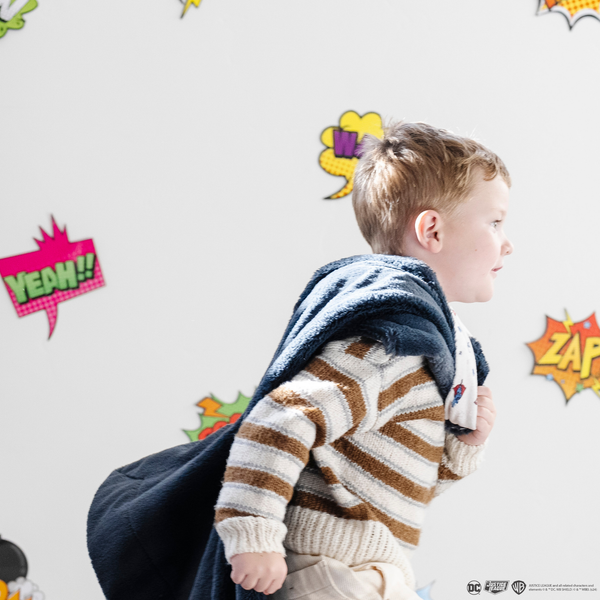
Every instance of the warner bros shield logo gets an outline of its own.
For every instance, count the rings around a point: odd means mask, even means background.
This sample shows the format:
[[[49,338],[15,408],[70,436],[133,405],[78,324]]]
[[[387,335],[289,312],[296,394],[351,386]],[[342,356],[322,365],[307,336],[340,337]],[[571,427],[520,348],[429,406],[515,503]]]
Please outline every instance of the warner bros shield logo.
[[[520,580],[517,580],[513,582],[511,586],[514,592],[519,595],[523,593],[525,590],[527,586],[526,586],[525,582],[524,582]]]

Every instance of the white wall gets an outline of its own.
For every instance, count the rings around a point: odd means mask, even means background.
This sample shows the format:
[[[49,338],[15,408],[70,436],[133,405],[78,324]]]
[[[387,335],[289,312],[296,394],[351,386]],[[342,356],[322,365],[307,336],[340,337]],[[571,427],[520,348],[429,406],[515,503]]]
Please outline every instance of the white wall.
[[[514,180],[507,230],[516,248],[497,280],[495,298],[487,304],[455,307],[486,353],[492,368],[488,381],[500,411],[484,468],[432,503],[414,564],[420,586],[436,580],[431,596],[436,600],[467,598],[466,583],[472,579],[521,579],[529,583],[599,583],[598,475],[600,399],[588,389],[566,403],[557,385],[531,373],[533,356],[525,344],[543,335],[546,315],[562,321],[565,307],[576,322],[600,309],[597,276],[599,122],[598,117],[600,22],[583,18],[571,32],[560,15],[535,16],[537,1],[313,0],[292,3],[279,0],[205,0],[182,19],[178,0],[112,3],[40,0],[40,6],[25,17],[26,26],[0,39],[1,177],[0,258],[31,251],[40,225],[48,231],[51,213],[73,240],[93,238],[107,286],[59,305],[57,327],[50,341],[44,312],[18,319],[7,294],[0,289],[0,475],[0,535],[18,544],[28,556],[31,577],[51,600],[102,599],[85,547],[85,519],[94,491],[113,468],[186,440],[181,430],[198,427],[196,401],[209,392],[233,402],[239,390],[250,395],[269,362],[296,299],[314,269],[336,258],[369,251],[354,221],[350,199],[323,201],[342,184],[319,168],[320,132],[347,110],[429,122],[479,139],[504,157]]]

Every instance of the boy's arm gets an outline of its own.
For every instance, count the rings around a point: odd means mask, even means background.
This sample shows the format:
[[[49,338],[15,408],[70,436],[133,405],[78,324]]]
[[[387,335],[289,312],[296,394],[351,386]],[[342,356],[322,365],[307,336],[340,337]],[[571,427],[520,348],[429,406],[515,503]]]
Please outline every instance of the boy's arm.
[[[367,414],[368,403],[376,405],[382,377],[377,366],[359,357],[364,354],[351,347],[361,342],[335,342],[326,345],[321,354],[312,359],[302,371],[259,401],[247,417],[235,437],[228,460],[223,485],[216,504],[215,527],[224,544],[227,561],[237,554],[277,552],[285,556],[283,541],[287,532],[284,522],[285,512],[300,474],[308,462],[311,449],[331,442],[359,426]]]
[[[487,440],[495,422],[496,410],[492,398],[491,390],[485,386],[479,386],[477,401],[477,428],[468,435],[456,436],[447,432],[446,436],[444,452],[438,472],[438,481],[433,495],[438,496],[455,482],[472,473],[479,467],[482,461]]]
[[[472,473],[479,467],[483,459],[485,444],[475,446],[466,444],[458,439],[454,434],[446,433],[444,452],[438,471],[438,480],[434,492],[434,496],[438,496],[447,489],[455,482]]]

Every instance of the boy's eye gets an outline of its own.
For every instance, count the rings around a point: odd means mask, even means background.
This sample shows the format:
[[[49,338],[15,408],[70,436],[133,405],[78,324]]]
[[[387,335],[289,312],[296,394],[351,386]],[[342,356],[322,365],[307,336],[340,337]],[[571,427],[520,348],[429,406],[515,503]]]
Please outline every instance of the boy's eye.
[[[492,224],[495,227],[493,228],[497,228],[497,224],[501,222],[501,220],[495,220],[497,221],[493,221]]]

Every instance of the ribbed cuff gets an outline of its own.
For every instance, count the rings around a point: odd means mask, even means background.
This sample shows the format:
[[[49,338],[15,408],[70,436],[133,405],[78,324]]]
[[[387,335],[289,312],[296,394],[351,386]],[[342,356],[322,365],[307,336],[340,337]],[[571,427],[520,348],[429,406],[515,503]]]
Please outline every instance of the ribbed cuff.
[[[249,517],[233,517],[226,519],[215,525],[217,532],[224,544],[226,558],[229,563],[230,558],[237,554],[251,552],[257,553],[264,552],[277,552],[286,557],[283,541],[287,533],[287,527],[281,522],[261,517],[247,516]]]
[[[452,434],[448,434],[445,441],[446,453],[446,466],[454,473],[460,477],[464,477],[474,472],[479,467],[483,460],[485,449],[487,445],[487,441],[480,445],[476,446],[465,444]]]

